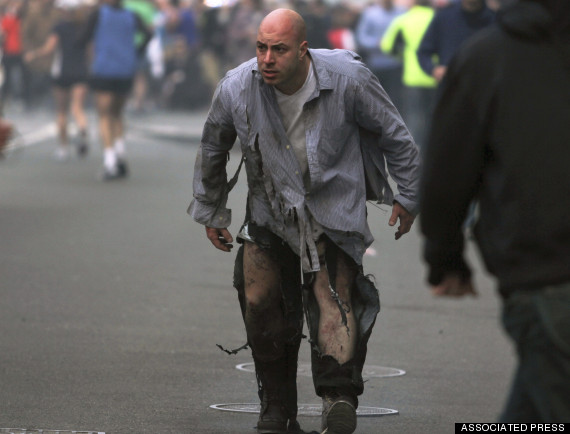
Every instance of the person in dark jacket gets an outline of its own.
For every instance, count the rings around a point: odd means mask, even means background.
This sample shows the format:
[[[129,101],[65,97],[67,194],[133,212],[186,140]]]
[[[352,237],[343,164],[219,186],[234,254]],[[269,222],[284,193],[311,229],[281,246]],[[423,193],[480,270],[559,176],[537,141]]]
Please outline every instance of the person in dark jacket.
[[[463,258],[464,242],[461,226],[471,200],[479,199],[481,217],[475,227],[475,236],[488,270],[496,276],[503,301],[503,324],[518,348],[518,365],[510,395],[501,418],[502,422],[569,422],[570,418],[570,221],[568,215],[568,199],[570,195],[570,127],[570,2],[555,0],[523,0],[500,13],[497,24],[471,39],[459,52],[450,65],[443,83],[426,152],[421,188],[421,226],[425,239],[424,256],[429,267],[429,283],[435,296],[462,296],[476,293],[468,264]]]
[[[425,73],[432,76],[439,82],[443,78],[448,64],[463,42],[480,30],[491,24],[495,18],[495,13],[487,7],[484,0],[461,0],[437,11],[423,37],[417,52],[419,64]]]

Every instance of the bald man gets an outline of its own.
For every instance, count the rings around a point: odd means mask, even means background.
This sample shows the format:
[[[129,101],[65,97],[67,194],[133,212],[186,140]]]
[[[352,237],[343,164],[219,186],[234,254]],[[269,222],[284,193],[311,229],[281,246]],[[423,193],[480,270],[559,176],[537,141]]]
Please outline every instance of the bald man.
[[[313,378],[316,394],[323,398],[322,433],[349,434],[356,429],[357,396],[363,393],[362,371],[368,342],[379,308],[378,290],[363,274],[362,257],[373,238],[366,220],[366,199],[373,198],[392,207],[389,226],[397,225],[396,240],[411,229],[417,209],[417,187],[419,172],[418,150],[397,111],[376,78],[355,53],[343,50],[313,50],[308,48],[305,25],[301,17],[293,10],[279,9],[267,15],[259,27],[256,47],[257,57],[228,72],[218,85],[204,129],[194,171],[194,198],[187,212],[205,227],[207,236],[215,247],[225,252],[231,252],[233,237],[228,230],[232,213],[226,206],[229,191],[234,184],[227,179],[226,168],[229,152],[237,137],[240,143],[249,188],[245,221],[236,238],[241,245],[236,259],[234,280],[256,369],[261,407],[257,428],[259,433],[302,432],[296,419],[297,411],[296,373],[298,352],[302,335],[304,306],[310,335]],[[386,164],[400,192],[394,195],[387,180]]]

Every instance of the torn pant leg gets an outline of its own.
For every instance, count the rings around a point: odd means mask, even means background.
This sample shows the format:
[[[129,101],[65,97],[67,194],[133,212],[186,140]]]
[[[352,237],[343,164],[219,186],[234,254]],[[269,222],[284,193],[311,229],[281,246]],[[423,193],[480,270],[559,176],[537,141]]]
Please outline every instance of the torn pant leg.
[[[261,312],[252,312],[248,307],[245,292],[244,259],[244,246],[240,247],[236,259],[234,273],[234,286],[237,290],[243,317],[255,365],[258,385],[258,392],[262,405],[267,396],[268,388],[281,395],[283,404],[287,411],[290,426],[296,421],[297,409],[297,391],[296,386],[297,360],[302,334],[303,322],[302,299],[300,284],[300,272],[298,258],[279,238],[267,230],[250,223],[247,228],[248,238],[268,253],[279,266],[280,300],[276,308],[278,312],[273,311],[273,317]],[[271,333],[267,333],[264,321],[274,322],[276,316],[281,327],[271,329]]]
[[[313,380],[316,394],[322,397],[328,392],[332,390],[340,394],[353,397],[357,403],[356,397],[364,392],[362,372],[366,356],[367,346],[380,306],[378,291],[370,280],[363,273],[362,268],[353,263],[357,270],[351,288],[351,301],[337,299],[337,306],[345,314],[340,316],[347,333],[356,333],[353,355],[351,359],[341,364],[333,357],[322,352],[319,346],[319,333],[320,309],[313,288],[308,286],[304,288],[303,293],[305,312],[310,335]],[[337,264],[338,255],[345,255],[347,261],[352,261],[333,242],[326,238],[325,266],[328,272],[331,286],[331,298],[339,297],[335,290],[338,269]],[[356,330],[350,330],[346,321],[346,308],[352,309]]]

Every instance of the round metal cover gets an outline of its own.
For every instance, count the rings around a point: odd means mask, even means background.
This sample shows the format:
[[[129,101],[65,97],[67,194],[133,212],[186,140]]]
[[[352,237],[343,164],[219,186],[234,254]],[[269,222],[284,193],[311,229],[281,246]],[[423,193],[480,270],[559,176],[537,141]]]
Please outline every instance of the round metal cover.
[[[12,428],[0,428],[0,433],[13,434],[106,434],[103,432],[96,431],[76,430],[64,430],[42,429],[34,429]]]
[[[261,405],[252,403],[228,403],[226,404],[216,404],[210,405],[210,408],[217,410],[234,412],[251,413],[259,413]],[[356,412],[358,417],[376,417],[388,415],[398,414],[398,410],[375,407],[359,406]],[[322,410],[322,404],[298,404],[298,416],[315,416],[320,417]]]
[[[363,378],[391,377],[404,375],[405,371],[400,369],[394,368],[371,365],[367,366],[364,366],[362,374]],[[306,363],[299,363],[298,368],[297,375],[310,377],[312,376],[310,364]],[[236,369],[247,372],[255,373],[254,363],[244,363],[236,365]]]

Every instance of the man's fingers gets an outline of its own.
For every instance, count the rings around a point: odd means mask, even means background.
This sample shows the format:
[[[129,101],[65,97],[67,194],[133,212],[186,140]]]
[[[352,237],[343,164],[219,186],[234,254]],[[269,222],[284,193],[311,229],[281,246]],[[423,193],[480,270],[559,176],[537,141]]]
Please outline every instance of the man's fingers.
[[[445,278],[441,284],[432,287],[431,291],[434,296],[443,297],[452,297],[457,298],[469,295],[476,297],[477,293],[474,288],[471,280],[462,280],[459,276],[454,276]]]
[[[399,203],[395,202],[393,207],[391,216],[389,220],[389,226],[395,226],[399,218],[400,224],[396,233],[395,234],[395,239],[397,240],[410,231],[414,221],[414,217],[405,209]]]
[[[393,207],[391,216],[389,220],[389,224],[390,226],[394,226],[397,222],[399,214],[398,211],[399,210],[395,207]]]
[[[224,229],[220,229],[219,232],[220,236],[230,243],[233,242],[233,238],[227,229],[223,228]]]
[[[233,240],[233,238],[227,229],[222,229],[206,227],[206,232],[208,238],[214,246],[218,249],[226,252],[230,252],[233,247],[231,243]]]

